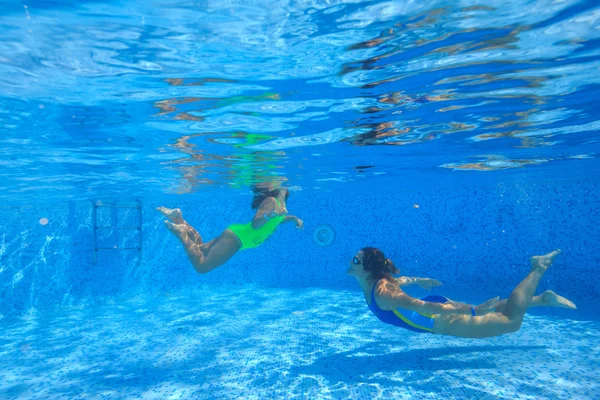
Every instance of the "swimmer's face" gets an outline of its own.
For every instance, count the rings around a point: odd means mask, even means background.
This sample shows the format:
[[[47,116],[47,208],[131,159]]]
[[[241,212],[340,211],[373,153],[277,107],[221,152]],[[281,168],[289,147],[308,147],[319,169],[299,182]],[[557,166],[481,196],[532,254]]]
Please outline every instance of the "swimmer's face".
[[[364,255],[363,251],[359,251],[350,261],[350,267],[347,272],[348,274],[352,276],[359,277],[363,276],[365,272],[364,269],[363,261],[364,259]]]

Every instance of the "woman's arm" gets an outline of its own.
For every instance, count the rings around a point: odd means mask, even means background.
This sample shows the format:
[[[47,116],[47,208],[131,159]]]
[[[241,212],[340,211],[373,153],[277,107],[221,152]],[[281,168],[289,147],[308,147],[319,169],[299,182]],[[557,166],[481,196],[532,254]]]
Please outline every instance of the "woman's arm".
[[[426,289],[434,287],[441,286],[441,282],[434,279],[429,278],[407,277],[401,276],[403,277],[395,278],[398,285],[400,287],[416,284]]]
[[[418,312],[422,314],[455,314],[478,315],[483,315],[493,311],[493,305],[500,298],[498,297],[491,299],[480,305],[474,307],[468,304],[450,301],[443,303],[428,302],[411,297],[402,291],[396,286],[389,284],[381,285],[375,293],[377,304],[380,308],[389,310],[400,308]]]
[[[438,303],[428,302],[414,298],[402,292],[396,293],[384,297],[376,298],[379,307],[390,310],[398,308],[414,311],[423,314],[471,314],[471,309],[469,305],[460,303],[453,303],[449,304],[445,303]]]

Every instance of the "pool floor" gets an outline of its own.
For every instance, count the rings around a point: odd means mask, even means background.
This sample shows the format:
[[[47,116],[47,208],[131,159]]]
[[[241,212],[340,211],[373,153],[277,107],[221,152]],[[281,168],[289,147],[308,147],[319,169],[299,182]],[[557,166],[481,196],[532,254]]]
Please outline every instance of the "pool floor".
[[[526,317],[520,332],[496,338],[473,340],[414,333],[380,323],[369,313],[362,296],[355,292],[316,289],[292,290],[240,287],[229,290],[210,288],[174,293],[159,293],[154,296],[99,300],[47,314],[31,313],[18,320],[0,319],[0,399],[84,398],[229,399],[315,398],[322,399],[575,399],[597,399],[600,379],[599,320],[566,319],[551,312]]]

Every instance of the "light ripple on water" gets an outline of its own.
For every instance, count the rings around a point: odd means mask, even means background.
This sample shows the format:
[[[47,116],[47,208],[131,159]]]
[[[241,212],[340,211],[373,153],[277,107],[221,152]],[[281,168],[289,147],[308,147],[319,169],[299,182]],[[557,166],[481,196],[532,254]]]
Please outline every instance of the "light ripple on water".
[[[63,7],[7,2],[0,31],[0,116],[3,199],[18,201],[24,196],[53,199],[111,197],[126,193],[137,196],[174,191],[180,193],[198,192],[206,186],[241,188],[273,177],[267,173],[249,179],[239,170],[273,170],[292,185],[309,188],[331,170],[356,171],[357,165],[373,165],[370,181],[383,188],[398,180],[411,181],[410,171],[394,167],[398,160],[439,181],[458,178],[449,170],[438,166],[463,165],[461,170],[482,171],[479,167],[468,168],[470,157],[490,153],[524,166],[539,179],[563,172],[569,178],[577,168],[593,171],[597,158],[573,158],[583,154],[598,154],[598,101],[600,52],[598,48],[600,9],[594,2],[541,0],[489,1],[484,6],[465,0],[450,4],[446,1],[257,1],[242,5],[239,1],[128,2],[71,2]],[[220,137],[235,133],[238,137],[270,132],[276,141],[260,138],[246,147],[233,142],[210,142],[210,146],[175,145],[198,133]],[[121,153],[98,158],[114,142],[123,143]],[[96,166],[110,178],[86,184]],[[61,185],[46,185],[49,176],[65,176]],[[48,157],[56,149],[69,153],[68,157]],[[307,147],[322,146],[317,159]],[[387,146],[385,157],[370,146]],[[257,159],[257,151],[278,156]],[[549,161],[559,158],[570,161],[559,166]],[[185,165],[165,162],[187,158]],[[564,134],[562,141],[542,139]],[[344,183],[331,183],[327,189],[343,187]],[[71,164],[70,174],[64,174],[64,164]],[[124,165],[113,162],[124,158],[129,155]],[[520,168],[507,169],[518,176]]]

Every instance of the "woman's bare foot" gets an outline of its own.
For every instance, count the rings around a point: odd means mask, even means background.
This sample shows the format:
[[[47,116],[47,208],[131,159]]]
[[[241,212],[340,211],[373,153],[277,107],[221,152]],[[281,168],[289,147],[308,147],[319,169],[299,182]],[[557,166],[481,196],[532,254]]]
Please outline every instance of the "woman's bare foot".
[[[575,304],[569,300],[557,294],[551,290],[548,290],[541,294],[543,301],[543,305],[546,306],[565,308],[572,309],[577,309]]]
[[[532,270],[538,269],[542,272],[545,272],[549,266],[553,263],[555,257],[561,252],[558,248],[557,250],[542,256],[535,256],[531,258]]]
[[[164,207],[159,207],[155,209],[160,212],[166,217],[170,219],[173,223],[178,224],[182,224],[185,222],[182,217],[182,213],[180,209],[179,208],[171,209]]]

